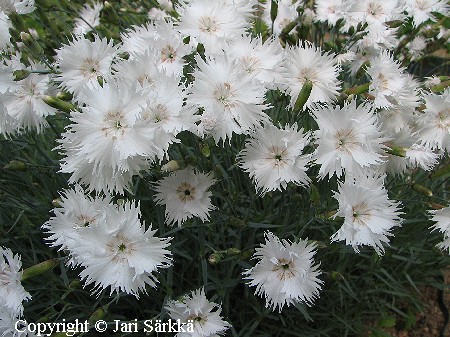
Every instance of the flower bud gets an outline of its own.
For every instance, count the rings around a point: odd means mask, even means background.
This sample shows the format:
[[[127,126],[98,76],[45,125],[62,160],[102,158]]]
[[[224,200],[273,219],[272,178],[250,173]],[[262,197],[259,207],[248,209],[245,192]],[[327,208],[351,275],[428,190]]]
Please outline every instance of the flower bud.
[[[214,253],[209,256],[208,261],[211,265],[215,265],[219,263],[222,259],[223,258],[222,254],[216,253]]]
[[[180,169],[180,165],[179,165],[178,161],[174,160],[170,160],[170,161],[162,166],[161,165],[161,170],[165,172],[172,172],[176,171]]]
[[[15,160],[11,160],[9,163],[4,166],[5,171],[6,170],[15,171],[25,171],[27,168],[25,163],[21,161]]]
[[[294,107],[293,111],[294,113],[298,113],[302,110],[310,95],[313,87],[313,85],[312,81],[308,80],[306,80],[299,94],[295,104]]]
[[[44,261],[28,268],[24,270],[23,271],[21,279],[22,281],[28,279],[28,278],[40,275],[52,269],[56,266],[60,264],[58,259],[49,259],[51,260]]]
[[[429,197],[433,196],[433,195],[432,191],[421,185],[417,184],[413,184],[412,186],[413,190],[425,196]]]
[[[90,325],[94,324],[99,320],[103,319],[106,313],[106,309],[104,307],[100,307],[90,316],[88,320],[89,324]]]

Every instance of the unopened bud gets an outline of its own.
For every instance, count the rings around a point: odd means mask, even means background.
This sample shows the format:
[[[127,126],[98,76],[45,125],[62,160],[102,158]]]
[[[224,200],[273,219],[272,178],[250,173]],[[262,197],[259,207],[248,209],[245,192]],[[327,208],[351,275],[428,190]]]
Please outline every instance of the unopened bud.
[[[201,143],[200,146],[201,151],[203,155],[207,158],[209,158],[211,153],[210,149],[208,145],[209,144],[203,143]]]
[[[236,217],[230,217],[228,220],[228,224],[233,227],[243,227],[245,226],[245,222],[242,220]]]
[[[317,187],[313,184],[311,184],[308,190],[308,191],[310,195],[311,202],[315,205],[316,205],[320,204],[321,196],[320,198],[320,193]]]
[[[389,154],[400,157],[406,157],[406,151],[404,148],[391,144],[389,144],[389,149],[385,151]]]
[[[240,260],[241,260],[245,261],[250,259],[251,258],[253,254],[253,250],[250,249],[245,251],[240,254]]]
[[[4,166],[5,171],[6,170],[15,171],[25,171],[27,168],[26,164],[24,162],[17,160],[11,160],[9,163]]]
[[[434,86],[429,89],[434,93],[437,93],[442,92],[448,87],[450,86],[450,80],[444,82]]]
[[[333,280],[339,281],[344,279],[343,275],[340,273],[336,271],[331,272],[331,275],[330,275]]]
[[[364,93],[368,92],[370,85],[370,83],[365,83],[365,84],[350,88],[346,89],[345,92],[348,95],[355,95]]]
[[[61,198],[57,198],[52,200],[52,205],[56,207],[61,207],[61,202],[62,202]]]
[[[22,281],[28,279],[28,278],[40,275],[52,269],[56,266],[60,264],[59,263],[58,259],[49,259],[51,260],[44,261],[28,268],[24,270],[23,271],[21,279]]]
[[[218,253],[214,253],[209,256],[208,261],[211,265],[215,265],[219,263],[222,259],[222,255]]]
[[[426,196],[429,197],[433,196],[433,195],[432,191],[425,187],[421,185],[417,184],[413,184],[412,187],[415,192],[416,190],[416,192]]]
[[[162,171],[167,172],[172,172],[176,171],[180,169],[180,165],[179,165],[178,161],[174,160],[170,160],[168,163],[164,164],[161,168]]]
[[[63,91],[58,93],[57,93],[56,97],[59,99],[63,100],[64,101],[70,101],[73,97],[73,95],[72,94],[68,92]]]
[[[13,72],[13,73],[15,80],[15,81],[19,81],[24,79],[28,77],[30,73],[31,72],[25,69],[23,70],[17,70]]]
[[[276,19],[278,12],[278,1],[276,0],[271,0],[270,17],[272,22],[274,22]]]
[[[230,248],[226,250],[226,253],[229,255],[237,255],[241,253],[241,250],[240,250],[236,248]]]
[[[80,288],[81,284],[82,285],[80,281],[78,280],[74,280],[69,283],[69,288],[71,289],[75,289]]]
[[[428,206],[434,210],[438,210],[443,208],[446,206],[440,205],[442,204],[432,203],[427,203]]]
[[[94,324],[98,321],[104,318],[104,317],[106,313],[106,308],[102,307],[100,307],[90,316],[88,320],[89,324],[90,325]]]
[[[72,103],[68,102],[66,102],[56,97],[45,95],[47,96],[43,96],[43,101],[50,106],[55,108],[61,111],[69,113],[71,111],[73,111],[77,109]]]
[[[306,80],[299,94],[294,106],[293,112],[295,113],[299,113],[303,108],[307,101],[310,96],[313,86],[313,85],[312,81],[308,80]]]

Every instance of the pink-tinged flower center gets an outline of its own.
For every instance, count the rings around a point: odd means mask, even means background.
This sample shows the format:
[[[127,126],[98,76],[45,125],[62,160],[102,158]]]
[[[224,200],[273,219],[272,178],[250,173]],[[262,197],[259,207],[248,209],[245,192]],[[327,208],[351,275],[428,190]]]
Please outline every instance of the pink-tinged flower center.
[[[128,127],[126,123],[125,117],[123,112],[108,112],[105,117],[104,121],[106,125],[100,130],[104,133],[105,137],[111,137],[113,140],[120,136],[124,135],[127,128]]]
[[[118,234],[118,235],[108,242],[107,247],[110,252],[114,255],[113,260],[116,261],[124,261],[133,253],[134,249],[134,247],[133,242],[128,239],[128,238],[121,234]]]
[[[90,58],[86,58],[81,67],[82,74],[87,78],[92,78],[97,76],[99,72],[100,66],[99,61],[95,59]]]
[[[199,27],[202,32],[209,33],[213,33],[217,31],[219,27],[219,26],[216,19],[209,16],[201,16],[199,20]]]
[[[368,205],[364,202],[361,203],[356,205],[352,207],[352,220],[355,225],[364,226],[366,226],[368,221],[370,221],[370,220],[372,216],[371,212],[368,208]]]
[[[276,264],[273,268],[272,271],[276,272],[276,276],[279,280],[284,281],[291,278],[295,277],[294,268],[294,264],[292,260],[288,260],[284,258],[278,260]]]
[[[269,153],[266,159],[267,159],[272,161],[274,166],[283,166],[287,164],[286,158],[287,154],[287,150],[285,147],[271,146],[270,145],[269,149]]]
[[[377,17],[379,15],[384,14],[384,12],[383,8],[380,4],[376,3],[369,3],[367,9],[367,13],[373,16],[373,17]]]
[[[171,63],[175,61],[176,55],[175,49],[171,46],[169,45],[167,45],[161,49],[161,61]]]
[[[349,150],[354,149],[357,145],[357,141],[352,129],[342,129],[344,130],[339,130],[335,135],[336,144],[335,147],[338,150],[349,152]]]
[[[90,217],[84,214],[82,214],[77,217],[77,224],[81,227],[87,227],[92,224],[96,220],[95,217]]]
[[[213,95],[219,103],[223,104],[224,107],[233,107],[235,104],[229,100],[234,96],[234,91],[229,83],[222,83],[224,84],[219,84],[214,91]]]
[[[196,191],[195,187],[186,182],[183,182],[183,183],[179,185],[176,191],[179,199],[184,202],[186,202],[194,200]]]

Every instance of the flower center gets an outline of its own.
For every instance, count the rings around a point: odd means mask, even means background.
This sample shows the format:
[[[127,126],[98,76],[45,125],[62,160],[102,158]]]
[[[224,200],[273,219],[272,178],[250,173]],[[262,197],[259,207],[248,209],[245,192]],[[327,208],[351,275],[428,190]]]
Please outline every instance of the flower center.
[[[168,45],[161,49],[161,61],[171,63],[175,61],[176,54],[175,50],[172,46]]]
[[[278,167],[283,166],[287,164],[287,150],[285,147],[271,146],[268,148],[269,152],[267,159],[273,162],[274,167]]]
[[[184,202],[186,202],[191,201],[195,199],[195,194],[196,190],[193,186],[186,182],[184,182],[180,185],[179,185],[176,191],[179,199]]]
[[[347,152],[349,152],[350,149],[354,149],[357,145],[357,141],[352,129],[343,129],[345,130],[340,130],[335,134],[336,144],[336,149]]]
[[[367,222],[370,221],[372,215],[368,207],[367,203],[363,202],[354,206],[353,206],[351,211],[352,215],[351,219],[352,219],[354,225],[360,226],[367,226]]]
[[[370,3],[368,4],[367,13],[375,17],[380,14],[384,14],[384,12],[383,8],[380,4],[374,3]]]
[[[200,324],[205,324],[207,322],[207,318],[205,316],[192,314],[187,317],[187,321],[194,322],[198,322]]]
[[[99,74],[100,76],[99,71],[100,65],[98,60],[92,58],[89,58],[85,59],[81,67],[81,71],[83,75],[87,78],[93,78],[98,76]]]
[[[217,31],[219,27],[217,22],[216,19],[208,16],[202,16],[199,20],[200,29],[202,32],[209,33],[213,33]]]
[[[123,235],[119,234],[114,237],[107,243],[107,247],[109,252],[113,254],[113,261],[120,262],[127,260],[127,257],[133,253],[134,249],[133,242]]]
[[[216,89],[213,94],[217,101],[223,105],[225,107],[233,107],[234,103],[230,101],[230,98],[232,98],[234,94],[230,84],[228,83],[224,83],[219,85]]]
[[[106,125],[100,130],[104,133],[105,137],[110,137],[115,140],[118,136],[123,136],[127,128],[126,120],[125,120],[123,112],[108,112],[105,117],[104,121]]]
[[[75,223],[81,227],[88,227],[96,220],[94,217],[90,217],[86,215],[82,214],[77,217],[77,222]]]
[[[10,278],[11,273],[11,269],[9,265],[7,265],[1,269],[0,270],[0,286],[5,286],[11,283],[11,276]]]
[[[272,270],[276,273],[276,276],[279,280],[284,281],[291,278],[296,276],[295,275],[294,264],[292,260],[288,260],[284,258],[280,259],[279,258],[277,262],[275,265]]]
[[[443,110],[438,113],[438,128],[446,130],[450,127],[450,122],[448,117],[450,114],[450,110]]]

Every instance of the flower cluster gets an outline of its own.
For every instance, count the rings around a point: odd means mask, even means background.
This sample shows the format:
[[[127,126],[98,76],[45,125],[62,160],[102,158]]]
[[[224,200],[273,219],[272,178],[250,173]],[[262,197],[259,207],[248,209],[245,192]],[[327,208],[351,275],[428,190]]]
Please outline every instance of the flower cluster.
[[[152,230],[151,226],[145,230],[145,225],[141,223],[139,205],[127,202],[122,205],[113,205],[109,198],[91,198],[85,194],[81,187],[77,186],[72,190],[68,190],[62,193],[60,206],[54,210],[55,214],[43,227],[49,235],[48,240],[51,246],[60,246],[60,249],[68,251],[70,255],[69,265],[84,267],[80,274],[86,285],[95,284],[94,292],[110,287],[111,293],[121,291],[132,294],[139,298],[139,292],[146,292],[146,284],[156,288],[157,279],[154,274],[159,268],[169,268],[172,263],[171,252],[168,250],[171,238],[159,238],[155,236],[156,230]]]
[[[161,211],[160,232],[170,226],[170,235],[188,232],[202,222],[209,229],[241,214],[243,207],[233,205],[232,216],[219,208],[236,196],[262,202],[284,193],[287,199],[311,197],[311,213],[322,207],[328,223],[317,232],[338,247],[343,242],[357,253],[366,245],[381,256],[402,221],[401,203],[388,193],[388,179],[401,177],[409,181],[418,170],[431,171],[450,151],[450,93],[448,78],[431,77],[426,83],[410,74],[409,61],[419,61],[433,42],[448,40],[448,31],[437,31],[433,23],[442,15],[448,15],[449,6],[445,0],[371,0],[261,1],[223,0],[157,1],[159,7],[150,9],[147,22],[104,34],[103,20],[115,9],[107,2],[86,3],[73,22],[70,37],[42,49],[37,31],[13,33],[13,18],[33,12],[34,0],[0,0],[0,50],[3,56],[0,66],[0,134],[8,138],[32,129],[41,132],[64,119],[64,131],[56,139],[61,173],[67,174],[70,187],[61,192],[51,218],[42,226],[49,246],[67,254],[66,265],[80,270],[80,277],[97,295],[106,289],[138,296],[159,283],[157,273],[176,264],[170,249],[173,237],[158,237],[151,224],[146,226],[140,205],[153,202],[147,213],[164,206],[165,225]],[[281,312],[285,306],[312,305],[325,287],[319,262],[315,262],[317,243],[299,237],[298,227],[285,231],[280,219],[282,237],[267,231],[253,234],[254,242],[237,241],[247,250],[253,252],[254,265],[240,261],[247,268],[237,276],[264,298],[267,309]],[[222,336],[232,325],[221,316],[221,305],[206,299],[205,285],[178,300],[168,299],[164,308],[171,318],[193,323],[195,332],[176,336]],[[8,323],[23,314],[23,302],[31,298],[21,285],[20,257],[0,246],[0,336],[12,335]],[[437,246],[450,252],[449,207],[431,211],[432,230],[442,231],[445,240]],[[312,201],[316,185],[330,186],[328,202]],[[220,251],[204,240],[200,260],[207,249],[219,255],[230,250]],[[397,26],[398,21],[417,33],[413,39]],[[255,214],[246,209],[243,213],[243,227]],[[149,194],[140,201],[130,200],[143,190]],[[316,38],[325,27],[333,27],[333,33]],[[131,7],[120,12],[134,11],[147,17],[142,8]],[[265,242],[255,249],[254,243],[264,235]],[[203,283],[209,282],[204,265]],[[231,242],[225,237],[220,244],[227,245]]]

